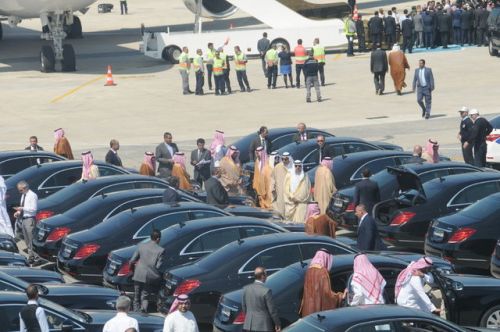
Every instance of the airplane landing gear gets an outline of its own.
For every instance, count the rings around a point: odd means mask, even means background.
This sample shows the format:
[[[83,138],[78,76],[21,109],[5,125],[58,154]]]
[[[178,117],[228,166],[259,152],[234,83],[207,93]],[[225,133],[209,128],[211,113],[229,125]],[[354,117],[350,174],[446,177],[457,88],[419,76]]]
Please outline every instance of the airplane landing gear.
[[[43,72],[51,72],[55,71],[55,65],[59,60],[61,63],[61,70],[64,72],[71,72],[76,71],[76,59],[73,47],[69,44],[63,44],[63,40],[66,38],[67,34],[64,30],[64,23],[67,22],[72,25],[77,22],[75,21],[72,13],[66,12],[61,13],[52,13],[41,16],[42,24],[45,28],[41,38],[48,40],[52,40],[53,44],[53,48],[48,45],[43,45],[40,54],[40,70]],[[81,23],[74,24],[79,26],[81,35]]]

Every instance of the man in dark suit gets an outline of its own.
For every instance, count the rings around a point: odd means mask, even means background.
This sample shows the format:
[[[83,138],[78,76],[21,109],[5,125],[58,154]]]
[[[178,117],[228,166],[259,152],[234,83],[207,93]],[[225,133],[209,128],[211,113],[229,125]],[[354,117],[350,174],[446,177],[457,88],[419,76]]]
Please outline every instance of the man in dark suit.
[[[210,172],[211,154],[209,150],[205,149],[205,141],[202,137],[197,140],[197,148],[191,152],[191,164],[194,168],[194,180],[198,182],[201,188],[204,181],[210,177]]]
[[[366,52],[365,33],[364,20],[363,22],[362,15],[358,13],[358,17],[359,18],[355,19],[356,33],[358,41],[358,52]]]
[[[486,159],[487,149],[486,138],[491,132],[493,128],[489,121],[484,118],[479,116],[479,112],[475,109],[470,109],[469,114],[473,122],[472,130],[468,140],[464,145],[464,147],[473,146],[474,161],[474,165],[478,167],[486,167]]]
[[[156,293],[159,289],[161,278],[161,274],[158,269],[162,266],[164,250],[159,244],[161,237],[160,231],[156,229],[152,231],[150,238],[151,240],[147,242],[139,244],[137,249],[130,261],[130,265],[135,267],[133,276],[134,286],[134,311],[146,313],[148,306],[148,298],[150,294]]]
[[[373,17],[369,20],[368,24],[369,32],[372,44],[372,49],[375,50],[377,46],[381,45],[381,38],[383,30],[383,22],[382,18],[379,17],[379,12],[375,11]]]
[[[297,133],[294,134],[292,138],[292,141],[296,143],[300,143],[302,141],[306,141],[311,138],[309,132],[307,131],[305,123],[299,123],[297,126]]]
[[[476,42],[477,46],[487,45],[487,43],[485,38],[486,30],[487,32],[488,23],[487,23],[489,15],[489,11],[488,11],[482,7],[484,6],[479,5],[475,11],[475,16],[476,38]]]
[[[396,26],[397,26],[395,18],[392,16],[392,12],[390,9],[387,16],[383,19],[384,21],[384,27],[386,46],[390,49],[396,41]]]
[[[472,45],[471,34],[471,29],[473,22],[473,14],[472,10],[469,10],[469,6],[465,5],[463,9],[463,12],[461,18],[461,35],[462,39],[461,40],[462,44],[461,45],[467,44]]]
[[[219,167],[218,162],[216,162],[213,171],[213,175],[204,182],[205,189],[207,197],[207,203],[214,205],[229,205],[228,194],[224,188],[220,181],[221,174],[221,170]]]
[[[325,143],[325,137],[322,135],[318,135],[316,138],[317,143],[319,148],[319,152],[318,163],[322,163],[320,162],[326,157],[333,157],[331,149]]]
[[[354,202],[353,202],[355,206],[362,204],[365,206],[367,211],[371,212],[374,205],[380,201],[380,195],[379,188],[377,183],[369,179],[371,175],[371,171],[366,167],[362,172],[363,180],[355,184]]]
[[[361,204],[356,207],[355,214],[359,220],[357,232],[357,246],[359,250],[364,251],[384,250],[386,247],[380,238],[375,220],[369,215],[364,205]]]
[[[106,163],[112,164],[119,167],[122,167],[122,162],[120,157],[118,156],[117,151],[118,151],[120,147],[119,143],[116,139],[112,139],[110,142],[110,149],[107,153],[105,157],[105,158]]]
[[[166,188],[163,194],[163,203],[168,204],[170,204],[175,203],[180,201],[180,196],[177,190],[179,189],[179,178],[175,176],[171,176],[166,179],[168,183],[171,186]]]
[[[433,33],[435,24],[434,23],[434,16],[428,11],[430,10],[426,10],[422,15],[423,28],[424,42],[424,47],[428,49],[428,48],[432,47],[433,41]]]
[[[242,300],[242,310],[245,314],[245,319],[243,327],[243,331],[264,331],[269,332],[274,331],[278,332],[281,331],[281,325],[277,309],[274,305],[272,295],[272,291],[264,285],[267,277],[266,270],[262,267],[257,267],[254,272],[255,282],[246,286],[245,285]]]
[[[386,52],[378,46],[376,50],[372,51],[371,55],[370,66],[371,71],[374,75],[374,82],[376,90],[376,94],[382,95],[385,87],[385,75],[388,70],[388,62]]]
[[[413,21],[407,13],[407,10],[405,9],[405,13],[407,18],[401,22],[401,28],[403,39],[403,45],[402,49],[405,54],[406,50],[410,51],[408,52],[412,54],[413,44],[413,36],[415,32],[414,22]]]
[[[37,136],[32,136],[29,138],[30,144],[30,145],[25,148],[25,150],[38,151],[43,151],[44,149],[40,146],[38,145],[38,141]]]
[[[272,144],[268,137],[269,131],[268,133],[268,128],[265,126],[261,126],[257,134],[257,137],[251,142],[249,150],[249,156],[250,160],[254,160],[255,158],[255,151],[258,147],[262,146],[268,155],[272,152]]]
[[[473,126],[473,122],[470,118],[468,114],[469,111],[467,107],[464,106],[458,111],[460,115],[461,119],[458,137],[461,143],[462,152],[464,160],[464,162],[474,166],[474,159],[472,149],[472,145],[467,145],[466,144],[464,148],[464,143],[468,141],[471,135]]]
[[[437,16],[437,22],[438,28],[440,35],[441,44],[444,48],[448,48],[449,36],[450,32],[452,28],[452,19],[450,14],[446,11],[444,11],[440,8],[438,11]]]
[[[171,173],[173,166],[173,157],[175,153],[179,151],[177,145],[172,142],[172,134],[168,132],[164,132],[164,142],[160,143],[156,148],[155,155],[156,161],[159,163],[158,168],[159,177],[166,178],[171,175]]]
[[[419,105],[422,109],[422,117],[425,117],[425,119],[429,119],[431,110],[432,96],[432,92],[435,87],[433,75],[431,68],[425,67],[425,60],[420,58],[419,63],[419,67],[415,70],[413,82],[413,91],[417,90],[417,101]],[[423,100],[425,96],[425,105]]]

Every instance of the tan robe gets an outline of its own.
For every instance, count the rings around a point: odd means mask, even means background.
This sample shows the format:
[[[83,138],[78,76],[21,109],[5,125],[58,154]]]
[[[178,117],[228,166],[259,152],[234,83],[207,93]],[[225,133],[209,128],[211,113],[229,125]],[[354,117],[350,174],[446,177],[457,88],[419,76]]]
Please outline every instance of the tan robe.
[[[325,214],[322,214],[313,216],[307,219],[305,226],[305,232],[310,235],[320,235],[329,236],[335,239],[336,235],[336,231],[337,223]]]
[[[335,309],[341,306],[343,293],[339,292],[333,292],[329,275],[329,272],[323,267],[313,265],[308,268],[305,275],[303,296],[301,305],[300,314],[302,318],[310,314],[326,310]]]
[[[388,56],[388,64],[389,62],[391,76],[393,80],[396,91],[401,91],[403,87],[406,87],[405,81],[405,69],[410,69],[407,59],[405,55],[402,51],[391,51]]]
[[[147,164],[143,163],[142,163],[140,167],[139,172],[140,175],[151,176],[155,176],[155,174],[154,170],[151,169]]]
[[[320,165],[317,170],[315,176],[314,196],[314,200],[318,203],[321,213],[321,214],[325,214],[327,210],[328,206],[333,195],[337,190],[335,186],[335,181],[332,173],[330,169],[326,166]]]
[[[220,180],[225,189],[230,193],[236,194],[240,194],[240,187],[239,183],[241,174],[241,167],[239,164],[235,164],[232,158],[228,156],[224,156],[220,161],[220,167],[222,172]]]
[[[100,173],[98,167],[95,165],[91,165],[90,167],[89,176],[88,178],[84,178],[84,175],[82,170],[82,175],[80,181],[85,180],[87,181],[90,180],[98,178],[100,175]]]
[[[280,163],[273,168],[271,175],[271,182],[272,202],[272,206],[274,210],[278,212],[283,216],[285,215],[284,187],[285,177],[289,173],[287,167],[282,163]]]
[[[176,176],[179,180],[179,188],[185,190],[192,190],[192,186],[190,182],[190,177],[188,173],[184,170],[180,164],[174,163],[171,174],[172,176]]]
[[[284,187],[285,219],[294,223],[305,223],[305,219],[307,211],[307,203],[309,202],[311,185],[306,173],[294,192],[291,192],[290,186],[291,182],[291,175],[292,174],[288,173],[285,178]]]
[[[70,160],[73,160],[74,158],[70,144],[66,137],[62,137],[54,146],[54,153],[55,153],[66,158]]]

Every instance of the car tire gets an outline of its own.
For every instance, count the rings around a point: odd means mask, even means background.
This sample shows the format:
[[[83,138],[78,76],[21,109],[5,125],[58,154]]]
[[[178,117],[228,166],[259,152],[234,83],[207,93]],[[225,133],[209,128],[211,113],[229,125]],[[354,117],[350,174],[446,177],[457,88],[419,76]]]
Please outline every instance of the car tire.
[[[491,38],[490,37],[489,46],[489,54],[492,56],[498,56],[498,50],[494,48],[493,42]]]
[[[496,329],[500,328],[500,305],[497,305],[487,310],[485,314],[482,317],[480,322],[480,326],[483,327],[487,328]]]

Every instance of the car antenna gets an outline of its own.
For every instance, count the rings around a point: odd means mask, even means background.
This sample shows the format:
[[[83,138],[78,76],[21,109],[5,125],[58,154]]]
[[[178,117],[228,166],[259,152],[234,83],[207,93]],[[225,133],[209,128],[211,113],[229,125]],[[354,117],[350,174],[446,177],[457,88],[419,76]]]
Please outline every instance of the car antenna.
[[[180,222],[178,223],[181,229],[182,228],[185,226],[185,221],[184,220],[180,220],[182,221],[178,221]]]
[[[326,316],[319,314],[317,314],[317,320],[318,318],[319,322],[322,322],[326,317]]]
[[[244,243],[245,241],[243,239],[239,238],[238,241],[238,245],[240,245]]]
[[[107,197],[107,195],[103,192],[102,191],[101,195],[103,199]]]
[[[446,179],[442,176],[440,176],[439,179],[440,182],[444,182],[445,180]]]
[[[137,210],[133,207],[130,208],[131,213],[133,213]]]

